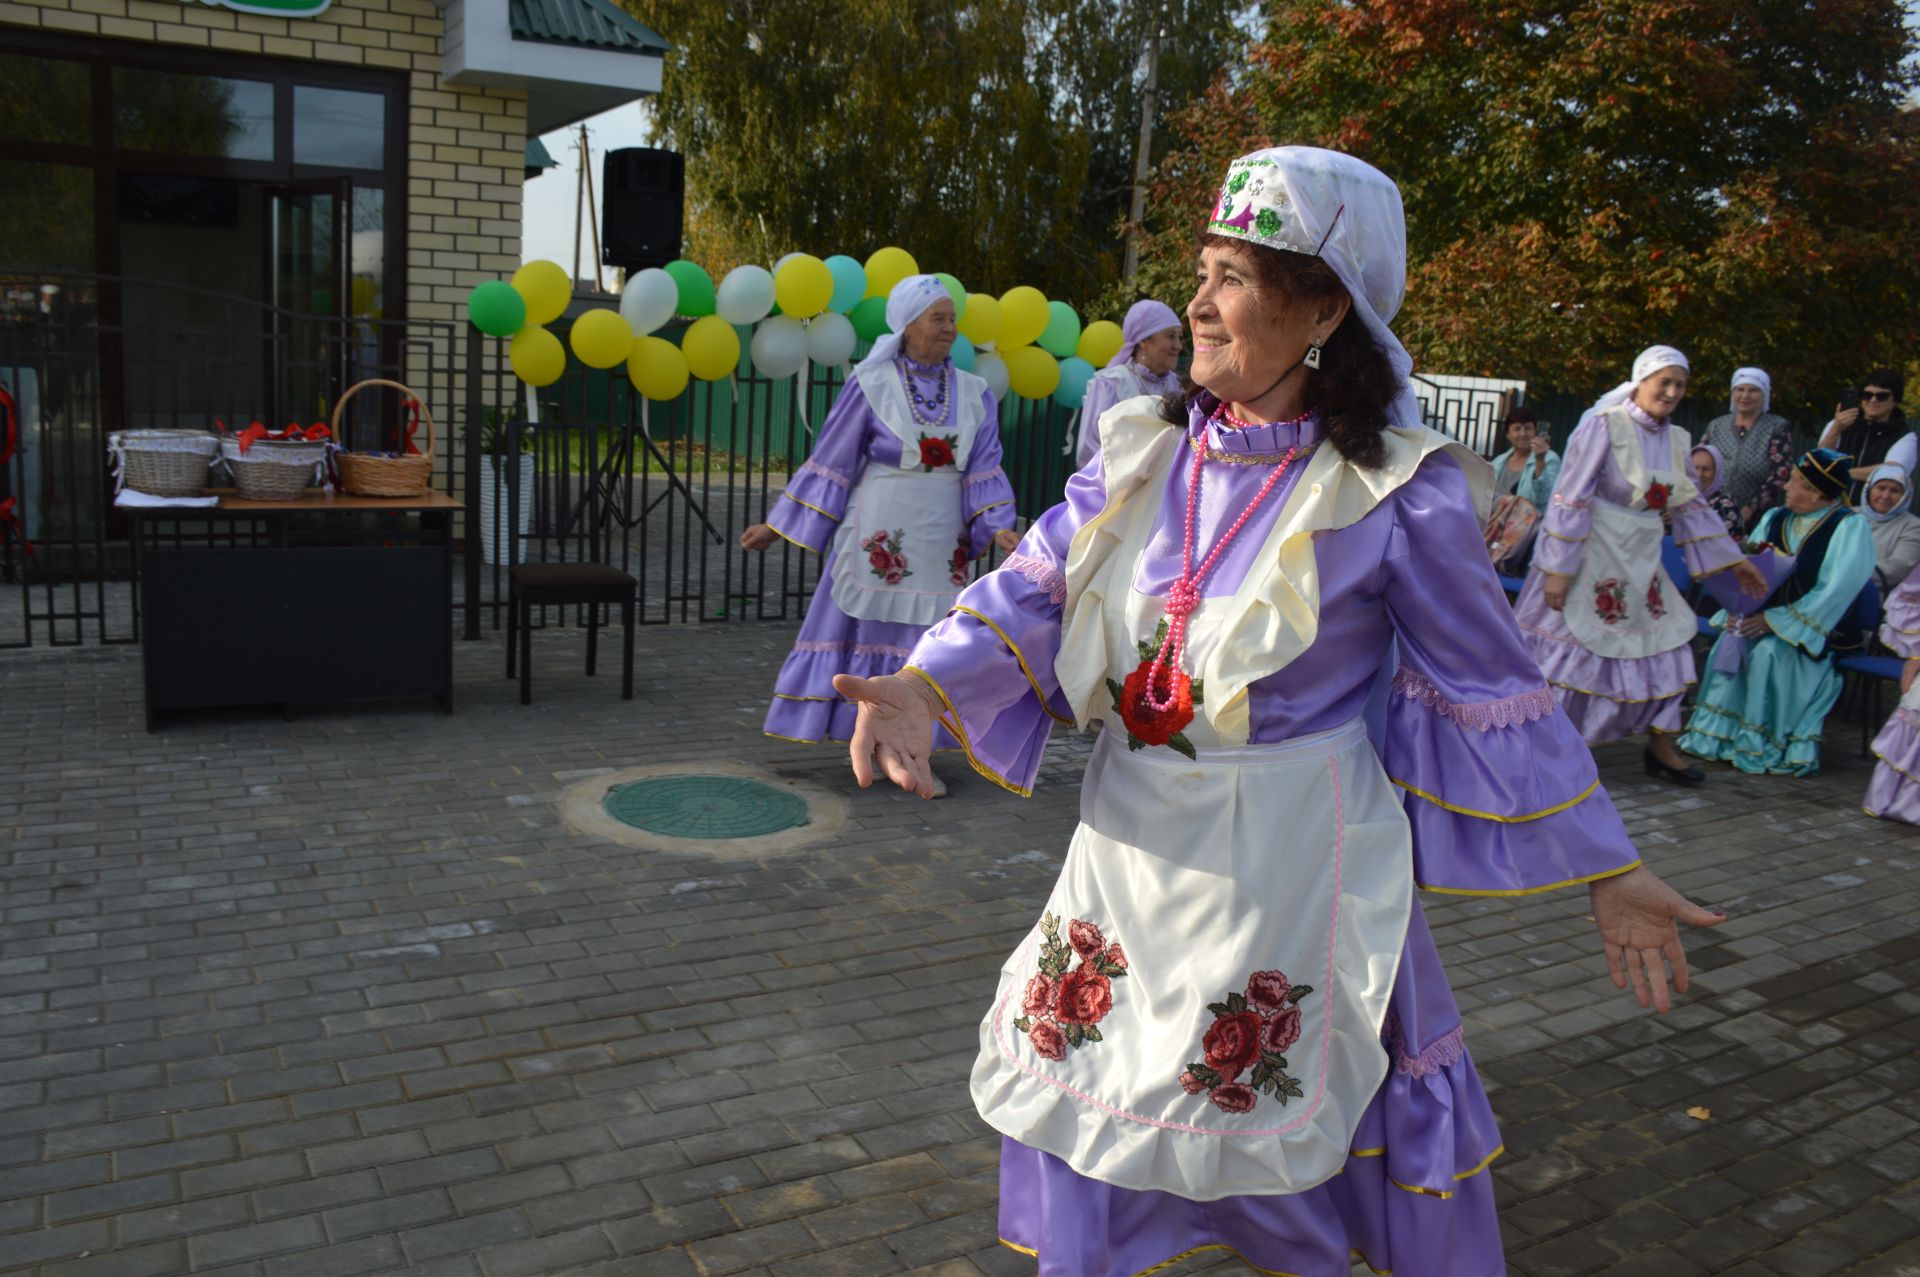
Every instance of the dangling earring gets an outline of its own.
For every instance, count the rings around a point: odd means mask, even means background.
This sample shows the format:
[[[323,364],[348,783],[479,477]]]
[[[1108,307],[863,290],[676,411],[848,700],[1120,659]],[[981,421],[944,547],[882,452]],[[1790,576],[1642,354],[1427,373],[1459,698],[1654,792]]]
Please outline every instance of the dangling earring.
[[[1322,360],[1322,347],[1319,341],[1311,342],[1302,362],[1310,369],[1317,370],[1321,368]]]

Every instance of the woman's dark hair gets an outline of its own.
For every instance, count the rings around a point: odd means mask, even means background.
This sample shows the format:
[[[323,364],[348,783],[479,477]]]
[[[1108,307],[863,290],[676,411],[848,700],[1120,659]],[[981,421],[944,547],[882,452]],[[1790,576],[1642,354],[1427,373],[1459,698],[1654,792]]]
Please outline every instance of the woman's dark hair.
[[[1904,377],[1900,372],[1890,369],[1880,369],[1868,374],[1861,383],[1862,387],[1876,386],[1892,390],[1893,398],[1896,407],[1904,397]]]
[[[1503,420],[1503,427],[1518,423],[1524,423],[1538,425],[1538,416],[1534,409],[1526,405],[1515,405],[1508,410]]]
[[[1320,409],[1327,423],[1328,438],[1344,459],[1363,467],[1376,468],[1386,460],[1382,432],[1388,426],[1388,409],[1403,390],[1386,351],[1376,341],[1352,307],[1321,349],[1321,369],[1306,372],[1305,406]],[[1249,248],[1245,258],[1256,284],[1297,305],[1350,295],[1326,261],[1304,254],[1246,245],[1242,240],[1208,233],[1200,236],[1199,247]],[[1161,415],[1174,424],[1185,426],[1192,405],[1214,397],[1187,378],[1185,392],[1165,397]]]

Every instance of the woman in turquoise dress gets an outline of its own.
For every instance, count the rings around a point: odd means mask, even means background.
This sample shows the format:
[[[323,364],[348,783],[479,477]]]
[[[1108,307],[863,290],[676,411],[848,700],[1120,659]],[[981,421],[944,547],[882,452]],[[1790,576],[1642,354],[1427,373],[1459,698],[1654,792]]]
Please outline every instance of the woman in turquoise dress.
[[[1726,761],[1750,773],[1804,776],[1817,772],[1823,723],[1841,692],[1842,679],[1833,661],[1835,649],[1857,644],[1859,635],[1848,633],[1854,602],[1875,571],[1875,548],[1868,525],[1844,501],[1852,458],[1831,449],[1817,448],[1801,455],[1787,484],[1785,505],[1768,511],[1756,527],[1753,539],[1793,558],[1793,570],[1752,616],[1715,615],[1714,624],[1722,629],[1680,748],[1703,759]],[[1724,650],[1737,641],[1750,644],[1737,667]]]

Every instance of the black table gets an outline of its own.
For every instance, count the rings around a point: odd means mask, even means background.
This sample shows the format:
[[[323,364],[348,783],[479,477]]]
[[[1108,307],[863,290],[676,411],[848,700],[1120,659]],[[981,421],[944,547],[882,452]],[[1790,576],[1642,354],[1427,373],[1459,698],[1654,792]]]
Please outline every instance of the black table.
[[[463,504],[436,492],[406,499],[319,495],[289,501],[256,501],[222,494],[219,505],[195,508],[130,508],[149,731],[161,711],[238,705],[331,703],[389,697],[432,696],[452,712],[452,516]]]

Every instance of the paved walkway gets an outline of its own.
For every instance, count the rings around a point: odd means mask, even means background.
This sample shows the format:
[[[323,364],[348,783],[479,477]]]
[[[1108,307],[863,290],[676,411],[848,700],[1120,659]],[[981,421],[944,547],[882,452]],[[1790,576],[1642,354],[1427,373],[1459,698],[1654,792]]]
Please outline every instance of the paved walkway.
[[[515,705],[496,640],[458,647],[459,714],[417,708],[186,717],[152,737],[143,732],[137,650],[0,656],[0,737],[11,744],[0,796],[0,1271],[42,1274],[495,1277],[509,1274],[1010,1277],[1033,1266],[994,1240],[996,1139],[972,1115],[965,1083],[994,970],[1042,903],[1073,825],[1083,741],[1056,741],[1036,798],[1023,802],[946,763],[954,796],[936,805],[881,791],[853,795],[849,828],[833,844],[763,861],[642,854],[568,833],[554,803],[567,784],[596,772],[679,758],[741,760],[822,784],[843,785],[840,755],[761,738],[762,699],[790,626],[644,630],[636,702],[617,700],[617,675],[583,679],[576,633],[536,638],[536,705]],[[1920,834],[1861,815],[1857,724],[1838,725],[1820,778],[1770,782],[1717,769],[1697,793],[1646,782],[1631,748],[1603,751],[1605,776],[1646,856],[1683,889],[1734,914],[1694,948],[1697,990],[1671,1017],[1650,1019],[1601,977],[1582,894],[1426,901],[1510,1149],[1494,1167],[1515,1274],[1770,1277],[1920,1275]],[[1176,1271],[1239,1271],[1205,1256]]]

